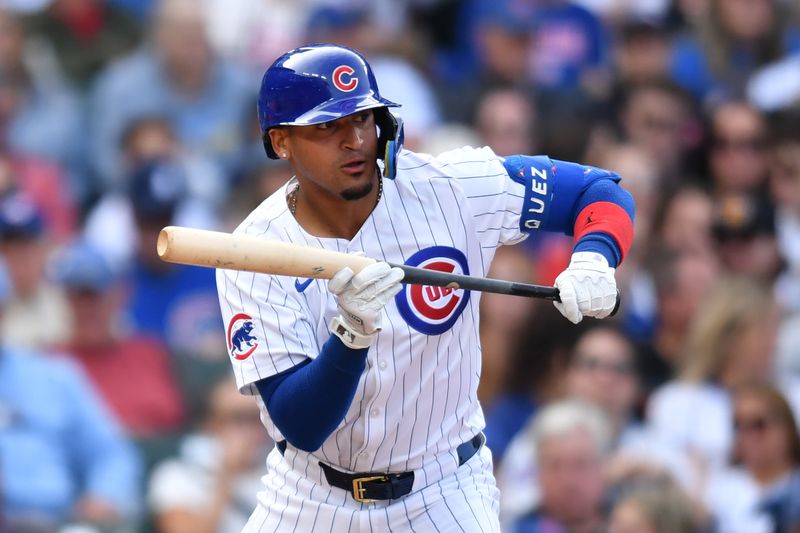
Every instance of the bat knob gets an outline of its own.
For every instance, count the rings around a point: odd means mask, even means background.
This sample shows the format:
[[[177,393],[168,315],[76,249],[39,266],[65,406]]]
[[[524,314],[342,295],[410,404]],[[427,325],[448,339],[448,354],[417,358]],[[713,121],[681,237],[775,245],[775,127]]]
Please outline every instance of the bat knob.
[[[621,303],[621,295],[619,291],[617,289],[615,305],[609,316],[615,316],[617,313],[620,307]]]

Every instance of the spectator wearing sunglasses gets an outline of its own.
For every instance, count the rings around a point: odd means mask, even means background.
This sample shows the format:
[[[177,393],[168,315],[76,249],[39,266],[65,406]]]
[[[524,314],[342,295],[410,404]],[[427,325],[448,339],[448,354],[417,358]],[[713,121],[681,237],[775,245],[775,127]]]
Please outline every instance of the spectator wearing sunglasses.
[[[752,194],[730,193],[718,199],[714,207],[714,219],[712,225],[712,232],[717,251],[723,269],[732,274],[755,279],[770,283],[774,281],[783,268],[783,261],[776,236],[775,213],[773,206],[763,197]]]
[[[599,410],[607,421],[611,448],[606,470],[607,477],[612,483],[623,482],[630,476],[643,470],[674,473],[680,478],[687,479],[689,466],[683,457],[652,439],[635,417],[640,390],[640,383],[634,347],[621,331],[611,325],[594,326],[581,335],[569,356],[563,383],[564,396],[587,403]],[[501,503],[501,511],[505,508],[508,519],[533,507],[539,496],[536,478],[538,467],[536,463],[535,450],[529,443],[529,432],[522,432],[512,442],[499,471],[499,478],[504,497]]]
[[[654,439],[640,421],[638,413],[642,396],[640,369],[637,363],[637,355],[631,342],[616,328],[604,325],[595,327],[582,335],[573,351],[565,382],[567,395],[590,403],[600,408],[609,420],[612,433],[612,453],[606,465],[606,477],[612,489],[627,483],[628,479],[644,474],[665,474],[688,484],[689,466],[684,456]]]
[[[762,192],[765,187],[768,169],[767,136],[767,128],[764,118],[753,108],[743,101],[731,101],[717,107],[711,114],[711,144],[708,161],[714,192],[718,196],[729,194],[750,194]]]
[[[739,387],[753,380],[769,380],[774,374],[774,353],[778,315],[778,311],[770,291],[762,285],[743,278],[722,278],[711,291],[699,309],[689,329],[680,377],[657,390],[648,403],[647,422],[659,440],[690,456],[693,465],[694,493],[699,495],[706,491],[708,476],[717,469],[724,467],[734,445],[734,432],[730,422],[734,411],[733,392]],[[785,390],[796,410],[798,387],[787,383]]]
[[[639,389],[639,382],[633,348],[627,339],[613,327],[603,326],[588,331],[579,339],[571,356],[565,382],[567,395],[591,402],[603,410],[611,423],[613,433],[621,435],[630,425]]]
[[[711,477],[703,498],[717,516],[720,529],[726,531],[760,531],[791,532],[800,526],[800,438],[791,406],[777,389],[767,383],[751,383],[737,388],[734,394],[732,424],[734,439],[730,466]]]

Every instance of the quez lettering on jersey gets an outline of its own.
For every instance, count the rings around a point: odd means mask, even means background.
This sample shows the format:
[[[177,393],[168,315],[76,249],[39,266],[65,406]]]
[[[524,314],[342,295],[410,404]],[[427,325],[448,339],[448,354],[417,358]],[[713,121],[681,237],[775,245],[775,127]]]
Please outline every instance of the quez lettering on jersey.
[[[412,285],[406,284],[403,289],[394,299],[401,315],[408,324],[416,330],[427,335],[439,335],[450,329],[463,311],[469,300],[469,291],[444,287]],[[433,246],[416,252],[405,263],[410,266],[451,273],[469,275],[469,270],[466,258],[462,252],[454,248],[445,246]]]

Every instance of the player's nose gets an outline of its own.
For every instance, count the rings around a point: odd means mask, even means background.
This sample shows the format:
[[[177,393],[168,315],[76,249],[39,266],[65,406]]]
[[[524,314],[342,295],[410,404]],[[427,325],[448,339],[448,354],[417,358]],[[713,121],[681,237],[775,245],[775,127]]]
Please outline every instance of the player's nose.
[[[364,143],[365,137],[365,133],[363,128],[359,123],[354,120],[348,120],[344,128],[342,128],[343,134],[343,147],[349,149],[360,149]]]

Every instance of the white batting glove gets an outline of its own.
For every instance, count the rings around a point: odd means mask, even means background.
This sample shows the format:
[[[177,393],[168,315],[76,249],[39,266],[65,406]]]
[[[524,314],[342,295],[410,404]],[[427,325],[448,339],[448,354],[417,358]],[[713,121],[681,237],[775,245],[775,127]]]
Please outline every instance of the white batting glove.
[[[355,275],[348,266],[335,274],[328,283],[328,291],[335,295],[341,315],[331,320],[330,331],[336,335],[348,346],[355,349],[368,348],[375,334],[381,329],[382,309],[402,289],[401,282],[405,273],[398,267],[392,268],[385,262],[378,262],[368,266]]]
[[[598,253],[590,252],[577,252],[572,255],[570,265],[555,279],[555,285],[559,290],[561,302],[554,302],[555,307],[569,320],[577,325],[585,315],[596,318],[605,318],[612,312],[616,304],[617,290],[614,274],[615,269],[609,266],[605,257]]]

